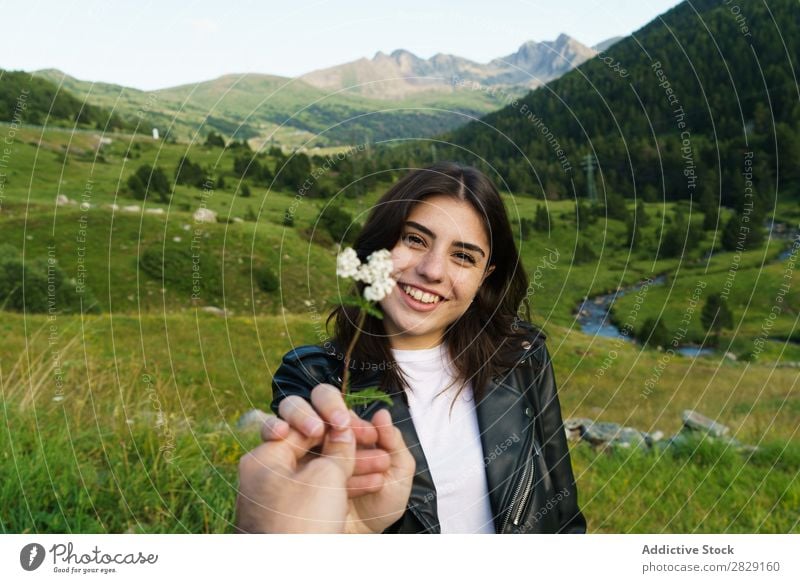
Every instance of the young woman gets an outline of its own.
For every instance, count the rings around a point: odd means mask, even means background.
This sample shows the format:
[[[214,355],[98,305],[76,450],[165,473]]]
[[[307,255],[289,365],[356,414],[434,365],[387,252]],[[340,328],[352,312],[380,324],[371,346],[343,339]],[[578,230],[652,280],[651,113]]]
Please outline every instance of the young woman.
[[[478,170],[451,163],[439,163],[403,176],[375,205],[354,246],[362,260],[378,249],[391,249],[397,285],[380,303],[384,319],[368,317],[350,363],[351,391],[377,385],[392,396],[391,418],[417,464],[409,494],[397,468],[376,454],[370,462],[369,451],[376,441],[365,438],[356,458],[355,474],[348,483],[352,503],[363,496],[363,507],[383,519],[372,521],[373,531],[427,533],[528,533],[585,532],[585,520],[580,511],[552,368],[542,333],[517,315],[522,308],[528,317],[526,295],[528,280],[518,255],[504,204],[492,182]],[[343,355],[355,332],[356,316],[353,308],[340,307],[330,315],[335,336],[323,346],[305,346],[289,351],[273,378],[273,409],[296,433],[310,438],[337,424],[331,399],[343,376]],[[354,410],[360,418],[369,420],[385,404],[376,403]],[[267,439],[280,439],[277,432]]]

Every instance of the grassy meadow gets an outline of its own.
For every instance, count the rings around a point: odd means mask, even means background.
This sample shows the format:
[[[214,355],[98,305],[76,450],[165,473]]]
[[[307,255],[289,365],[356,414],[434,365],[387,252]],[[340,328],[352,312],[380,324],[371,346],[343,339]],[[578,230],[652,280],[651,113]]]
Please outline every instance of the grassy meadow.
[[[96,133],[25,128],[17,131],[0,192],[0,242],[16,249],[26,262],[52,257],[68,279],[83,274],[92,306],[33,313],[8,309],[0,312],[0,382],[4,426],[0,436],[0,529],[4,532],[230,532],[232,524],[239,457],[258,442],[258,434],[237,429],[238,416],[253,408],[269,408],[271,374],[288,348],[324,338],[325,301],[336,297],[335,240],[317,218],[334,207],[345,209],[357,224],[388,184],[380,184],[359,198],[313,199],[252,184],[250,198],[239,195],[230,152],[219,148],[158,142],[147,137],[116,134],[100,149]],[[577,230],[573,200],[547,201],[551,229],[522,234],[520,218],[532,218],[542,201],[529,195],[505,194],[526,269],[533,281],[529,296],[534,322],[544,328],[555,365],[564,416],[607,421],[672,435],[681,429],[681,412],[691,408],[730,427],[732,437],[759,449],[745,455],[720,442],[698,441],[667,449],[601,451],[582,443],[571,446],[580,499],[592,532],[800,532],[800,393],[798,383],[797,315],[800,309],[796,280],[783,298],[763,352],[748,360],[726,358],[722,353],[747,354],[768,316],[790,263],[778,257],[788,242],[775,239],[736,258],[736,273],[728,299],[736,325],[722,332],[715,355],[693,359],[617,340],[583,335],[574,318],[580,300],[665,273],[666,284],[651,287],[639,307],[633,293],[618,299],[614,316],[619,322],[635,316],[636,325],[659,313],[672,332],[685,314],[698,281],[704,281],[699,300],[724,288],[735,254],[723,251],[711,232],[679,258],[653,258],[659,227],[676,215],[677,204],[646,203],[649,225],[642,229],[644,245],[630,251],[623,222],[604,218]],[[131,199],[123,185],[139,165],[157,163],[171,176],[185,154],[225,180],[226,186],[209,191],[178,185],[169,204]],[[697,307],[690,315],[686,340],[699,343],[705,338]],[[202,204],[218,213],[217,224],[197,223],[191,214]],[[580,263],[572,261],[576,244],[589,242],[597,258]],[[775,218],[797,227],[798,209],[778,206]],[[145,267],[144,257],[171,258],[158,277]],[[266,291],[256,275],[271,270],[280,284]],[[193,287],[191,257],[202,277],[198,294]],[[700,225],[703,216],[684,205],[683,214]],[[64,194],[75,203],[57,207],[56,195]],[[225,318],[202,309],[211,306],[226,310]],[[294,226],[284,226],[286,209],[292,209]]]

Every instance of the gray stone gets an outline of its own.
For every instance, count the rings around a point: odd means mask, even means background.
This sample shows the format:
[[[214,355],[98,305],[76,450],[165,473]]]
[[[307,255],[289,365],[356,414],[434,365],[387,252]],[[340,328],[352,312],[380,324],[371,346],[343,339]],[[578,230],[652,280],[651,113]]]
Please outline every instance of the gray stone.
[[[682,420],[685,428],[691,431],[702,432],[715,437],[723,437],[729,434],[729,428],[692,410],[685,410],[682,414]]]
[[[647,447],[647,442],[645,436],[641,431],[631,427],[623,427],[615,423],[599,422],[593,422],[584,426],[582,438],[594,445],[604,445],[618,447],[629,448],[633,446],[638,447]]]
[[[644,433],[643,435],[647,446],[652,447],[656,444],[664,439],[664,433],[659,430],[652,433]]]
[[[225,310],[215,306],[205,306],[200,309],[203,312],[211,314],[217,316],[221,317],[225,317],[227,314]]]
[[[204,207],[202,207],[194,211],[193,218],[196,223],[217,223],[217,214],[216,212]]]
[[[569,418],[564,421],[564,427],[567,439],[571,441],[579,441],[584,431],[584,427],[592,423],[592,420],[587,418]]]

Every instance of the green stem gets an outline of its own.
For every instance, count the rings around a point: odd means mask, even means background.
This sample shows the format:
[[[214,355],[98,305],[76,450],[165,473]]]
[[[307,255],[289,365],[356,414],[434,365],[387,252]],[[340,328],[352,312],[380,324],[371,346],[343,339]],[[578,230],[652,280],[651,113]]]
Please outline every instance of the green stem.
[[[356,325],[356,331],[345,354],[344,363],[345,368],[342,379],[342,391],[345,398],[346,399],[349,393],[348,380],[349,382],[349,364],[351,356],[362,329],[366,316],[366,311],[362,308],[359,312],[358,321]]]

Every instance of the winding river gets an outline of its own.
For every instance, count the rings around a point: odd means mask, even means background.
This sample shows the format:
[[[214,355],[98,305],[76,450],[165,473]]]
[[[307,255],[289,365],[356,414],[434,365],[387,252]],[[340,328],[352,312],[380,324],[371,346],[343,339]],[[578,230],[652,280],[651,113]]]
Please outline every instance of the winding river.
[[[648,284],[643,281],[619,289],[615,292],[588,297],[578,304],[576,311],[576,319],[582,331],[586,334],[614,339],[622,339],[629,342],[634,342],[632,337],[621,333],[620,329],[611,322],[610,314],[616,299],[631,293],[636,293]],[[714,354],[714,349],[688,344],[677,346],[676,352],[688,357],[695,357]],[[791,240],[799,236],[796,230],[789,231],[784,224],[775,223],[781,226],[773,231],[773,239]],[[792,252],[793,245],[790,245],[777,256],[775,262],[786,261]],[[649,286],[664,285],[667,280],[666,275],[662,274],[653,278],[650,282]]]

